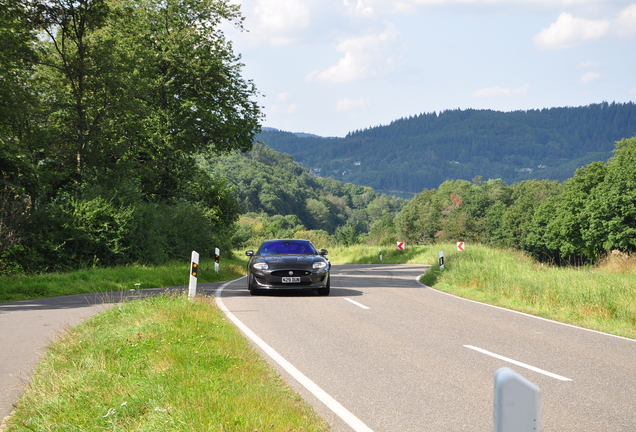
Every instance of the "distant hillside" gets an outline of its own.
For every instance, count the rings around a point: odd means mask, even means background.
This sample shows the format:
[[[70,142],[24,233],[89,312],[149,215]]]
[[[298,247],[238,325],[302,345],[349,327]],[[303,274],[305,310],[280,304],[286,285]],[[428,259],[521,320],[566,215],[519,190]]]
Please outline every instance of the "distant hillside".
[[[392,219],[401,210],[405,200],[377,193],[372,188],[343,182],[328,178],[314,178],[307,169],[302,167],[288,155],[279,153],[262,144],[255,144],[251,151],[243,154],[235,153],[213,157],[200,163],[216,177],[224,177],[232,188],[244,213],[265,214],[269,216],[295,216],[302,229],[321,230],[333,234],[341,227],[350,222],[360,232],[366,232],[372,229],[374,223],[385,217]]]
[[[443,181],[460,179],[471,180],[479,176],[485,180],[499,178],[509,184],[528,179],[550,179],[563,181],[573,176],[575,170],[594,161],[606,161],[612,156],[615,142],[621,139],[636,136],[636,103],[618,103],[524,111],[502,112],[487,110],[453,110],[419,115],[394,121],[390,124],[353,132],[342,138],[325,138],[267,129],[255,138],[278,151],[291,154],[297,162],[310,169],[316,175],[372,187],[377,191],[418,193],[425,188],[437,188]]]

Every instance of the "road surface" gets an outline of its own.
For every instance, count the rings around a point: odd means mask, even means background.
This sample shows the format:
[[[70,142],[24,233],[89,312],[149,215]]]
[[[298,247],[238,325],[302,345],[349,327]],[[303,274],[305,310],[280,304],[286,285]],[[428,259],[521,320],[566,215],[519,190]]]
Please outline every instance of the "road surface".
[[[543,432],[636,431],[636,341],[586,330],[458,298],[421,285],[416,278],[425,271],[424,266],[402,265],[340,265],[333,268],[331,296],[325,297],[299,291],[250,297],[244,279],[228,284],[217,297],[227,310],[270,347],[363,424],[360,429],[352,428],[313,394],[299,384],[288,371],[276,366],[291,384],[327,418],[337,431],[370,430],[377,432],[440,431],[492,431],[494,374],[500,367],[509,367],[541,388]]]

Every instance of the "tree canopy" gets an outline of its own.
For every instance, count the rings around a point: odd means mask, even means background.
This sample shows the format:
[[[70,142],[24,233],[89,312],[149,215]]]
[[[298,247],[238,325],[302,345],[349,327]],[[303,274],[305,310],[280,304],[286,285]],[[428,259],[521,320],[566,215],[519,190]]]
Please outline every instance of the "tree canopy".
[[[156,261],[187,253],[176,244],[191,242],[189,248],[221,241],[219,231],[231,229],[241,210],[222,179],[213,178],[197,164],[197,157],[249,150],[262,118],[254,84],[242,76],[242,64],[221,30],[222,22],[243,27],[239,6],[227,0],[46,0],[2,0],[0,27],[3,43],[0,47],[0,157],[2,173],[0,195],[0,264],[23,266],[29,256],[35,268],[65,267],[99,261],[106,264],[139,260]],[[186,229],[189,217],[203,224],[198,233]]]
[[[466,241],[486,243],[502,247],[524,249],[540,260],[557,263],[581,264],[596,261],[609,251],[616,250],[625,253],[636,252],[636,179],[633,168],[636,164],[636,137],[616,142],[615,155],[606,163],[594,162],[576,171],[575,175],[563,183],[546,180],[526,180],[509,186],[500,180],[482,181],[476,178],[473,183],[461,180],[443,182],[438,189],[424,190],[407,203],[396,219],[399,238],[415,243],[433,243],[437,241]]]

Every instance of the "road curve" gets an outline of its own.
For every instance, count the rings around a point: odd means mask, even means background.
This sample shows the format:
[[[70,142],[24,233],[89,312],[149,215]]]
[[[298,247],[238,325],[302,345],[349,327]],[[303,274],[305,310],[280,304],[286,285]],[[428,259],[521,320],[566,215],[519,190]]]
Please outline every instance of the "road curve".
[[[229,283],[220,294],[220,300],[232,314],[276,352],[374,432],[443,431],[492,431],[494,374],[500,367],[510,367],[540,387],[542,400],[542,430],[563,432],[598,431],[635,431],[636,424],[636,341],[607,335],[458,298],[421,285],[416,278],[424,272],[424,266],[404,265],[339,265],[333,267],[331,296],[325,297],[300,291],[279,292],[261,296],[249,296],[244,279]],[[336,431],[355,430],[294,379],[287,371],[274,364],[288,382],[328,420]]]

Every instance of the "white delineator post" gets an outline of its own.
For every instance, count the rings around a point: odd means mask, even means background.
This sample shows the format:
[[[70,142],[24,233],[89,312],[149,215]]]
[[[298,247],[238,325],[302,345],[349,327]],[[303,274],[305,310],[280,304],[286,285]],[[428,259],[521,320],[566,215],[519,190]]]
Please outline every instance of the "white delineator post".
[[[191,260],[191,267],[189,285],[189,296],[192,298],[196,296],[197,279],[199,272],[199,255],[196,251],[192,251]]]
[[[219,248],[215,248],[215,262],[214,266],[215,268],[215,272],[218,273],[219,271],[219,266],[220,252]]]
[[[441,251],[439,253],[439,264],[440,270],[444,270],[444,253],[445,252]]]
[[[540,432],[540,389],[534,384],[508,367],[498,369],[495,375],[494,400],[494,432]]]

